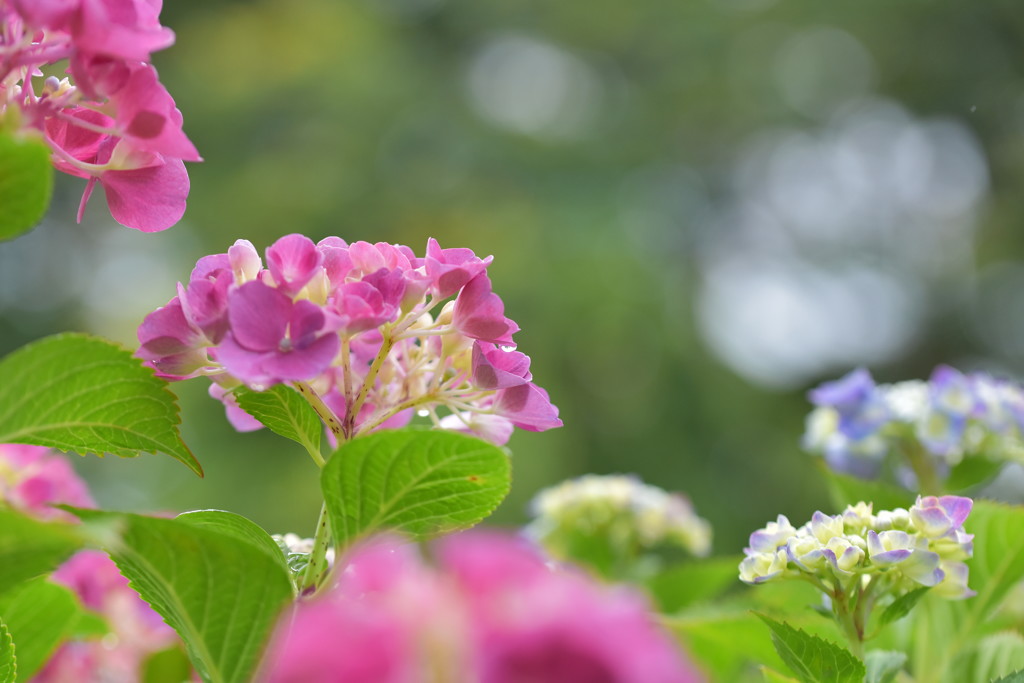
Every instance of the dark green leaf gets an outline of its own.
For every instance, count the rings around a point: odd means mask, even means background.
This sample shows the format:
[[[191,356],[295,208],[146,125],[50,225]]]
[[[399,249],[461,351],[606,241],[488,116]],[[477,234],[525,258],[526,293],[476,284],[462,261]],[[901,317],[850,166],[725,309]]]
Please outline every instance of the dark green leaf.
[[[59,334],[35,342],[13,352],[0,361],[0,443],[26,443],[85,453],[111,453],[123,457],[133,457],[143,453],[163,452],[179,460],[201,476],[203,470],[181,439],[178,429],[179,418],[176,400],[167,385],[128,351],[111,342],[79,334]]]
[[[866,673],[864,664],[847,650],[835,644],[773,619],[763,614],[756,615],[771,629],[772,640],[780,657],[802,683],[862,683]]]
[[[0,596],[24,581],[50,572],[84,545],[77,527],[62,523],[46,523],[26,517],[10,510],[0,509]]]
[[[923,587],[911,591],[901,596],[892,602],[880,615],[878,625],[881,627],[906,616],[926,593],[930,589],[927,587]]]
[[[315,411],[299,393],[286,385],[276,385],[264,391],[258,392],[242,387],[233,392],[240,407],[246,412],[277,434],[297,442],[309,451],[319,453],[323,424]]]
[[[146,517],[132,514],[77,510],[76,514],[89,522],[104,521],[120,523],[120,539],[110,548],[111,556],[133,587],[182,637],[197,672],[208,683],[237,683],[250,681],[278,613],[292,596],[291,584],[285,569],[264,550],[234,534],[177,520]]]
[[[672,613],[697,602],[708,600],[716,597],[729,587],[737,584],[738,566],[742,558],[738,555],[700,560],[695,560],[673,566],[659,573],[647,581],[646,586],[653,596],[661,612]]]
[[[5,594],[0,601],[0,615],[9,630],[17,649],[17,681],[27,681],[45,662],[58,646],[70,636],[84,611],[76,596],[66,588],[50,582],[44,577],[38,577]]]
[[[866,654],[864,663],[866,670],[865,683],[889,683],[893,681],[907,660],[907,655],[902,652],[879,650],[872,650]]]
[[[961,492],[987,482],[996,476],[1006,462],[991,460],[982,456],[971,456],[965,458],[951,470],[950,475],[946,482],[946,489],[950,491]]]
[[[0,208],[0,240],[10,239],[30,230],[41,220],[49,205],[52,192],[54,170],[50,160],[51,150],[42,140],[15,136],[4,130],[0,130]]]
[[[406,429],[383,431],[355,439],[338,449],[322,472],[321,483],[336,542],[343,547],[366,535],[385,530],[395,530],[422,538],[470,527],[490,514],[507,494],[510,484],[509,456],[492,444],[454,432]]]
[[[4,621],[0,618],[0,683],[15,683],[17,668],[16,664],[15,649],[13,641]]]
[[[822,465],[823,471],[833,503],[838,511],[847,505],[854,505],[859,502],[872,502],[875,513],[881,510],[889,510],[900,507],[909,508],[915,501],[916,495],[881,481],[865,480],[849,475],[837,473]]]

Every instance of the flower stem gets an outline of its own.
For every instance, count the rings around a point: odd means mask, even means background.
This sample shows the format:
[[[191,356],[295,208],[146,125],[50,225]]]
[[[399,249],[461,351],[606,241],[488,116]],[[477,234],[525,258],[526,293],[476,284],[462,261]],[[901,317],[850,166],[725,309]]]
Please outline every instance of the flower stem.
[[[348,406],[345,422],[345,426],[351,435],[354,431],[355,420],[367,397],[385,360],[390,352],[394,344],[394,340],[385,328],[381,346],[369,369],[359,393],[354,402]]]
[[[293,386],[313,408],[324,423],[337,438],[339,446],[347,440],[348,436],[345,431],[341,421],[323,401],[313,388],[304,382],[294,382]],[[323,464],[318,463],[322,468]]]
[[[300,596],[309,593],[315,593],[319,588],[329,568],[326,559],[326,552],[332,538],[326,504],[322,504],[314,537],[313,549],[310,555],[309,562],[305,569],[299,588]]]
[[[917,441],[909,439],[904,439],[901,444],[901,449],[906,456],[918,481],[919,492],[926,495],[939,495],[944,491],[932,458]]]

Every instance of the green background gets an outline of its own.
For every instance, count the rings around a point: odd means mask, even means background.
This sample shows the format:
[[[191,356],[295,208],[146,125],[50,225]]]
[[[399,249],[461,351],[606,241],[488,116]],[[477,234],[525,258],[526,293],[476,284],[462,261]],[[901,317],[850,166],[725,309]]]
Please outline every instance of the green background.
[[[507,1],[489,0],[306,0],[241,2],[168,0],[161,19],[177,33],[177,44],[153,58],[205,163],[188,165],[193,187],[184,221],[162,234],[144,235],[113,224],[98,192],[79,227],[73,219],[84,181],[60,176],[50,212],[38,230],[0,246],[0,351],[63,329],[88,331],[134,345],[134,329],[148,311],[167,302],[196,259],[246,237],[261,250],[288,232],[407,244],[422,254],[427,238],[496,256],[489,273],[509,315],[523,327],[516,339],[566,421],[563,430],[513,436],[513,492],[492,521],[523,523],[529,499],[540,487],[586,472],[628,472],[688,496],[716,530],[716,551],[736,553],[750,532],[781,512],[800,522],[827,502],[815,460],[799,450],[808,387],[865,363],[883,382],[927,376],[939,362],[1013,375],[1024,374],[1024,230],[1021,226],[1024,142],[1024,14],[1015,0],[977,2],[768,0]],[[217,507],[248,515],[271,531],[311,534],[320,502],[315,467],[298,446],[268,433],[236,435],[200,380],[179,384],[186,440],[208,472],[201,482],[170,457],[78,461],[104,507],[149,511]]]

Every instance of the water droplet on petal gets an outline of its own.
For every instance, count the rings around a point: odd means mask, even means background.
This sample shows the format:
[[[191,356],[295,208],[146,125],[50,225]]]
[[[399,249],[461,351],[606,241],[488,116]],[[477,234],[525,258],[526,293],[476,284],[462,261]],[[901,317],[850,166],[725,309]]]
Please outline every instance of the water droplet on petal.
[[[511,345],[499,345],[499,349],[502,351],[507,352],[511,352],[516,350],[517,346],[513,344]]]

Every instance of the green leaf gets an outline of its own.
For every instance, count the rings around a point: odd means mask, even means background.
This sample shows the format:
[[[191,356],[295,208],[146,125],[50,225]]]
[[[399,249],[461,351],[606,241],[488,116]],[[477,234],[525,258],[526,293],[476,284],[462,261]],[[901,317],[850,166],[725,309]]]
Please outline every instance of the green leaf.
[[[864,663],[866,670],[865,683],[889,683],[893,681],[904,665],[908,656],[902,652],[879,650],[872,650],[866,654]]]
[[[961,492],[987,482],[996,476],[1002,468],[1005,462],[990,459],[981,455],[966,457],[951,470],[950,475],[946,482],[946,490],[951,491]]]
[[[459,530],[473,525],[491,513],[507,494],[510,484],[510,464],[506,453],[490,443],[454,432],[406,429],[381,431],[349,442],[338,449],[322,471],[321,483],[336,543],[344,548],[360,538],[384,530],[398,530],[419,539]]]
[[[6,625],[17,648],[17,681],[27,681],[46,661],[56,648],[70,636],[84,611],[76,596],[67,588],[50,582],[43,576],[23,584],[0,599],[0,617]]]
[[[0,596],[25,581],[50,572],[84,545],[76,526],[64,523],[46,523],[26,517],[13,511],[0,508]]]
[[[235,534],[174,519],[155,518],[123,513],[75,510],[86,521],[112,521],[120,524],[120,538],[108,551],[133,587],[182,637],[196,670],[206,683],[232,683],[250,681],[278,614],[292,596],[291,584],[285,569],[266,552]]]
[[[1003,631],[986,637],[980,641],[976,649],[977,653],[974,665],[974,673],[973,680],[980,681],[990,681],[1001,676],[1013,676],[1024,668],[1024,638],[1018,633],[1014,631]]]
[[[1024,683],[1024,670],[1018,670],[1008,675],[992,681],[991,683]]]
[[[28,231],[40,221],[48,208],[52,194],[54,170],[50,160],[51,150],[42,140],[15,136],[4,130],[0,130],[0,208],[0,240],[10,239]]]
[[[235,390],[233,394],[242,409],[275,433],[299,443],[308,451],[319,453],[323,424],[315,411],[301,395],[293,389],[284,385],[276,385],[264,391],[256,392],[244,387]]]
[[[700,560],[695,560],[673,566],[657,574],[646,582],[646,587],[652,594],[661,612],[672,613],[698,602],[713,599],[738,582],[738,566],[742,558],[738,555]]]
[[[263,528],[245,517],[231,512],[219,510],[201,510],[188,512],[178,515],[175,519],[197,527],[209,529],[232,536],[249,544],[267,554],[287,572],[288,567],[285,557],[279,545]]]
[[[60,334],[37,341],[13,352],[0,361],[0,443],[26,443],[85,453],[111,453],[123,457],[133,457],[143,453],[163,452],[177,459],[201,476],[203,470],[181,439],[178,429],[179,419],[177,404],[165,381],[158,378],[127,350],[111,342],[81,334]]]
[[[880,628],[907,615],[924,595],[928,592],[929,587],[923,587],[911,591],[901,596],[888,605],[879,618],[878,626]]]
[[[881,481],[865,480],[849,475],[837,473],[822,465],[821,469],[826,479],[831,498],[838,511],[847,505],[853,505],[861,501],[873,503],[873,509],[876,513],[881,510],[889,510],[900,507],[909,508],[915,501],[915,495],[909,492]]]
[[[764,637],[763,625],[754,618],[749,610],[729,610],[716,605],[687,611],[682,615],[661,619],[667,628],[684,644],[686,649],[709,675],[709,681],[734,681],[739,679],[743,671],[749,669],[752,663],[766,664],[774,668],[784,667],[769,639]]]
[[[187,655],[179,645],[155,653],[147,658],[142,667],[141,683],[182,683],[192,680],[192,668]]]
[[[771,630],[772,640],[780,657],[802,683],[862,683],[866,673],[864,664],[847,650],[835,644],[773,619],[763,614],[756,614]]]
[[[787,676],[765,666],[761,666],[761,672],[765,683],[798,683],[797,679]]]
[[[986,501],[977,501],[965,523],[965,529],[974,535],[974,558],[969,561],[970,573],[969,583],[979,594],[970,600],[970,611],[977,613],[979,622],[988,616],[1012,586],[1024,578],[1024,534],[1020,533],[1024,526],[1024,507],[1007,505]]]
[[[0,618],[0,683],[15,683],[17,669],[14,643],[5,623]]]

